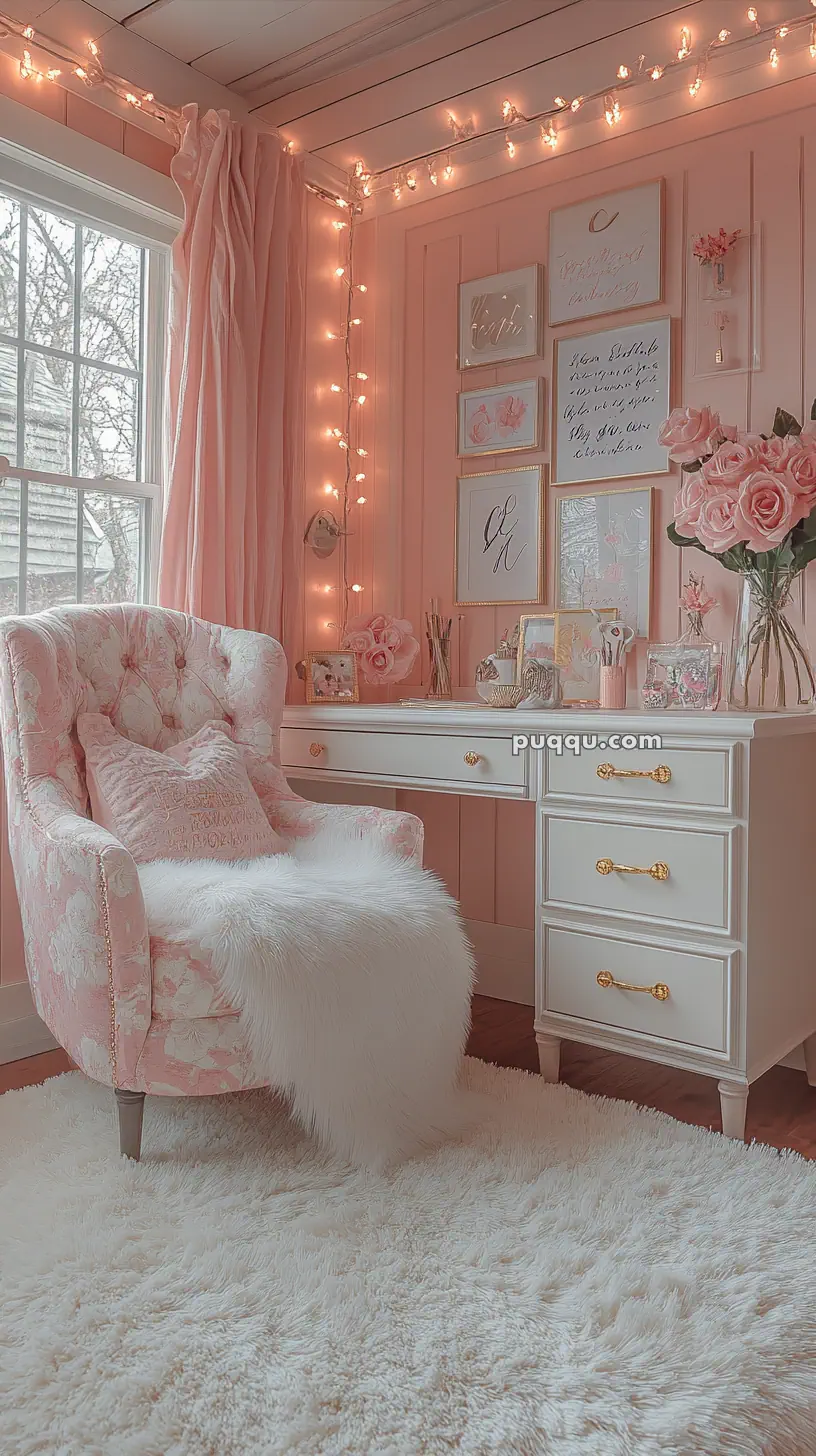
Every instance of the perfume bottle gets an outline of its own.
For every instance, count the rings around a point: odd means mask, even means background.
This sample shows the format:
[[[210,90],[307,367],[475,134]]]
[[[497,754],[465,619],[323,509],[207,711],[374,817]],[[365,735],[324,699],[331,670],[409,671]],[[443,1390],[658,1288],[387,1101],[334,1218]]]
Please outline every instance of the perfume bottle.
[[[710,654],[710,667],[707,700],[704,708],[711,711],[717,708],[721,700],[724,676],[725,649],[722,642],[711,639],[704,626],[706,616],[720,604],[706,591],[704,579],[689,571],[688,579],[681,592],[680,604],[686,615],[686,626],[678,640],[678,644],[709,648]]]

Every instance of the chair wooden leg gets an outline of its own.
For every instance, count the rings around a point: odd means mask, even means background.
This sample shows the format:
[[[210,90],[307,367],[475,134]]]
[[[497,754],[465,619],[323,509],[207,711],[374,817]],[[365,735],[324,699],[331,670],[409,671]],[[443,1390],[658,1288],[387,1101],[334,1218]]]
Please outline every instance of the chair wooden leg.
[[[115,1093],[118,1113],[120,1154],[136,1161],[140,1158],[145,1093],[126,1089],[116,1088]]]

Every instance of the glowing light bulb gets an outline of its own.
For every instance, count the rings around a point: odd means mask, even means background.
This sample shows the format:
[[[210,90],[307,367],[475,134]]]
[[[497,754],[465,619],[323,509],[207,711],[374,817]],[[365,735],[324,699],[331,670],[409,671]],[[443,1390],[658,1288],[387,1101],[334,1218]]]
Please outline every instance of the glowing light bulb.
[[[554,99],[553,105],[562,110],[567,108],[568,104],[566,100],[563,96],[557,95]]]
[[[786,25],[782,25],[777,31],[777,36],[782,39],[789,34],[789,27]]]
[[[650,76],[653,81],[659,80],[664,75],[664,66],[656,65],[650,70]]]
[[[338,219],[334,219],[331,224],[332,228],[338,232],[344,229],[348,225],[343,221]]]
[[[94,40],[89,40],[87,43],[87,47],[90,53],[96,58],[99,54],[99,50],[98,46]]]
[[[621,122],[622,112],[618,99],[612,96],[607,96],[604,101],[605,109],[605,120],[610,128]]]
[[[139,107],[140,104],[137,97],[132,92],[128,92],[125,99],[132,107]],[[76,74],[79,74],[78,69]]]
[[[369,452],[365,448],[359,447],[356,452],[358,456],[363,458],[367,457]]]
[[[727,29],[724,28],[719,31],[718,36],[718,40],[721,44],[726,42],[729,39],[731,32]]]
[[[362,159],[357,159],[354,166],[353,173],[356,178],[362,178],[365,174],[365,165]]]
[[[542,126],[540,135],[542,143],[554,149],[557,145],[558,141],[558,134],[551,120],[546,127]]]
[[[436,168],[436,164],[433,160],[428,163],[428,170],[429,180],[433,186],[438,186],[438,174]]]
[[[393,188],[393,194],[396,199],[399,200],[401,193],[401,187],[399,183],[396,183]]]
[[[347,441],[344,439],[337,440],[338,446],[341,450],[348,451],[349,447]]]
[[[355,377],[359,380],[366,381],[369,377],[367,373],[361,371],[357,371]]]
[[[702,80],[701,76],[697,75],[694,80],[690,83],[688,88],[690,96],[693,98],[697,95],[702,85]]]
[[[621,80],[625,80],[629,78],[631,74],[629,67],[622,63],[618,68],[617,77]]]
[[[326,495],[330,495],[334,494],[335,488],[331,483],[326,483],[324,487],[324,492]]]
[[[508,136],[506,139],[506,145],[508,156],[512,159],[516,154],[516,147],[512,140]]]
[[[571,112],[575,113],[582,107],[585,98],[581,95],[573,99],[570,104],[570,108]]]
[[[364,472],[359,472],[355,474],[355,482],[359,484],[367,478]]]
[[[342,430],[336,427],[332,429],[331,434],[336,438],[342,437]]]
[[[417,180],[415,174],[410,174],[406,180],[406,184],[408,188],[412,191],[416,190],[417,184]]]
[[[748,21],[758,27],[759,25],[757,8],[751,4],[747,11],[747,17]]]
[[[454,174],[454,168],[448,161],[443,171],[443,177],[446,182],[450,182],[453,178]]]
[[[19,71],[21,78],[28,79],[34,72],[31,54],[27,49],[24,49],[22,58],[19,63]]]
[[[345,273],[345,267],[340,266],[335,269],[335,276],[339,278],[343,277]]]
[[[683,60],[690,54],[691,46],[691,36],[688,27],[681,28],[680,44],[677,51],[677,60]]]
[[[371,188],[369,183],[364,183],[362,190],[364,196],[369,197],[371,196]]]
[[[356,403],[361,406],[365,404],[367,397],[364,393],[356,397]]]
[[[367,286],[368,285],[362,284],[357,285],[359,292],[364,294],[368,292]]]
[[[352,326],[360,326],[362,322],[361,318],[354,318],[349,321]]]
[[[34,40],[35,32],[33,26],[27,25],[24,29],[22,33],[25,38],[30,40]]]
[[[780,54],[775,46],[770,49],[769,58],[770,64],[773,69],[778,68],[780,60]]]
[[[357,499],[356,503],[361,506],[365,504],[367,498],[361,495]]]
[[[351,586],[351,591],[357,594],[361,593],[363,590],[363,586],[358,583],[353,583]]]
[[[325,594],[329,594],[332,590],[332,586],[329,584],[324,584],[322,589]]]
[[[146,102],[153,102],[155,98],[153,92],[146,92],[143,99]]]
[[[339,393],[343,392],[342,387],[334,383],[330,385],[331,392],[335,393]]]
[[[326,333],[326,339],[331,341],[336,340],[339,336],[329,329]]]
[[[56,80],[61,74],[61,70],[58,68],[50,68],[47,72],[47,78],[52,82]]]

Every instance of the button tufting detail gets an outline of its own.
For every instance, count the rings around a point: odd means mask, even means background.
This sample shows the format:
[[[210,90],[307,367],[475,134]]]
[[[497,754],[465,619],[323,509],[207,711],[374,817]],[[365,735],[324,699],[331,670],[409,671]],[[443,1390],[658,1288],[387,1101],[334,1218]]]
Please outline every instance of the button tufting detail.
[[[136,665],[135,659],[132,654],[123,654],[120,660],[122,666],[126,669],[135,669]]]
[[[180,670],[186,668],[186,657],[182,654],[177,654],[175,658],[175,667]]]
[[[162,715],[162,722],[165,727],[169,729],[177,729],[179,726],[177,716],[171,713]]]

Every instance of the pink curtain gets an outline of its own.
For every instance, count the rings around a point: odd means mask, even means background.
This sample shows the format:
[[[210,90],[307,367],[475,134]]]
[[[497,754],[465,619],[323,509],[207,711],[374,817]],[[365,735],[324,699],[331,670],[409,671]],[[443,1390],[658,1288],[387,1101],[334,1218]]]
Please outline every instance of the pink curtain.
[[[277,137],[231,121],[226,111],[199,116],[196,105],[184,107],[186,129],[171,173],[184,198],[184,226],[173,247],[169,374],[170,442],[169,488],[160,563],[159,602],[215,622],[266,632],[283,642],[291,658],[301,650],[301,499],[304,462],[304,402],[306,209],[302,162],[284,151]]]

